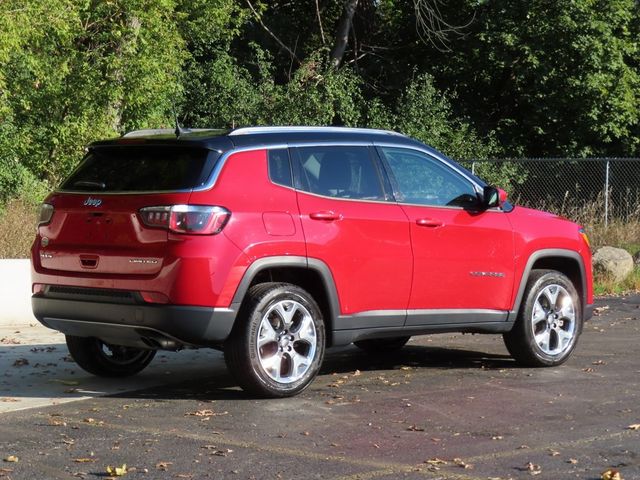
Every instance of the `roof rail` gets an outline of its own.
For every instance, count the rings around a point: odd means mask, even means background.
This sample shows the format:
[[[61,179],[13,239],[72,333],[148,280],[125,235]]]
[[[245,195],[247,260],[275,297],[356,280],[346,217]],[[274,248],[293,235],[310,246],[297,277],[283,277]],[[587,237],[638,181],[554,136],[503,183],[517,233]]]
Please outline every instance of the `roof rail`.
[[[132,131],[125,134],[122,136],[127,138],[138,137],[156,135],[175,135],[175,129],[169,128],[164,128],[162,129],[145,129]],[[193,129],[182,129],[182,134],[186,134],[200,132],[215,131],[219,131],[218,129],[200,128],[195,128]]]
[[[320,133],[343,132],[376,133],[403,136],[400,133],[387,130],[360,128],[345,127],[325,126],[260,126],[256,127],[245,127],[234,129],[228,135],[233,136],[248,134],[288,133],[289,132],[315,132]]]

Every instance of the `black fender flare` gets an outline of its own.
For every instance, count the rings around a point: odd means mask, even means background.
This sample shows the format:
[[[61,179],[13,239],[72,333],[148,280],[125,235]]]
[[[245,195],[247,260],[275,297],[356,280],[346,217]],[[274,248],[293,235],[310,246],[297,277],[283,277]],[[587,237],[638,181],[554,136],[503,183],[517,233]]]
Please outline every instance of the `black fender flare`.
[[[587,290],[585,265],[582,257],[577,251],[565,249],[542,249],[532,253],[528,259],[524,270],[520,279],[518,290],[512,309],[509,315],[509,320],[515,321],[519,311],[530,273],[535,263],[541,259],[561,257],[575,261],[578,265],[580,273],[581,289],[581,310],[584,320],[588,320],[591,316],[591,311],[586,302]]]
[[[230,308],[238,312],[248,290],[254,278],[263,270],[273,268],[286,268],[288,267],[309,269],[319,274],[326,292],[331,314],[330,325],[333,325],[340,314],[339,298],[331,270],[326,263],[318,259],[310,258],[302,256],[272,256],[258,259],[251,263],[243,275],[234,295]]]

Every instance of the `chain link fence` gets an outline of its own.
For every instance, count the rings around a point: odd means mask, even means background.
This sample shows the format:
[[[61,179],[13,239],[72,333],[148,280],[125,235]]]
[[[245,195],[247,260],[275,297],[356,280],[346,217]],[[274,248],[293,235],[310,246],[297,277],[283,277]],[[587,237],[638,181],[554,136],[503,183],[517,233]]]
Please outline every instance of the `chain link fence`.
[[[640,221],[640,158],[592,158],[580,159],[558,158],[528,158],[526,159],[503,159],[461,162],[482,178],[507,190],[512,201],[517,204],[550,211],[586,223],[602,222],[605,226],[612,221]]]

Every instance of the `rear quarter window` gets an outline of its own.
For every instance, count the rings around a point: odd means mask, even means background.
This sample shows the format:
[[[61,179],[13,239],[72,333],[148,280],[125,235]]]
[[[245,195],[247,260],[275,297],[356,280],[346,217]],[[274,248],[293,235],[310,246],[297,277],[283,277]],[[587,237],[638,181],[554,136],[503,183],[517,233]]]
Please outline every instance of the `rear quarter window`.
[[[200,148],[160,146],[117,146],[94,148],[88,153],[78,167],[62,185],[60,190],[69,191],[138,192],[151,192],[188,190],[200,187],[205,185],[219,156],[219,153]]]

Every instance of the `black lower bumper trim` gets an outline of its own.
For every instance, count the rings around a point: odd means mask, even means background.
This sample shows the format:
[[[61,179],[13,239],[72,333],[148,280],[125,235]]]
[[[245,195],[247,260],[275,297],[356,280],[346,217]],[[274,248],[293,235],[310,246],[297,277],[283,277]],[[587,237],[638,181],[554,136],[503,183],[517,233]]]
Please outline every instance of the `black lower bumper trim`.
[[[97,337],[109,343],[152,348],[180,348],[184,346],[212,346],[221,344],[230,334],[236,315],[235,308],[224,309],[208,307],[164,305],[136,305],[90,302],[48,298],[40,296],[32,296],[32,306],[35,317],[44,325],[68,335]]]

